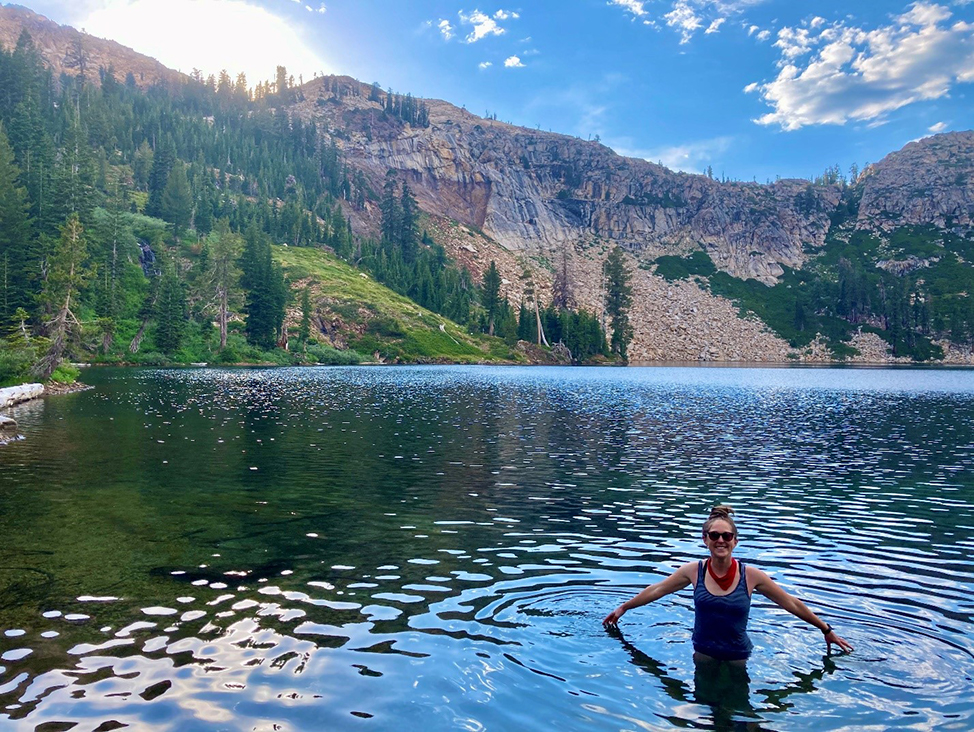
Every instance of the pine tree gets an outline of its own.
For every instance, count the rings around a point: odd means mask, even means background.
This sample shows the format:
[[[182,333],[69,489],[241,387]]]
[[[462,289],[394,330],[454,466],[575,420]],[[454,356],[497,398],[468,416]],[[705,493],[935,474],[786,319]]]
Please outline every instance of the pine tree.
[[[408,185],[404,183],[402,187],[402,193],[400,199],[399,243],[402,249],[404,261],[408,264],[413,264],[418,254],[418,217],[419,211],[418,206],[410,191]]]
[[[46,325],[51,347],[34,368],[36,375],[43,379],[48,379],[61,362],[72,335],[80,329],[80,324],[73,311],[80,290],[86,284],[89,274],[86,268],[87,250],[83,228],[77,213],[72,213],[62,228],[61,235],[50,262],[50,271],[41,297],[55,315]]]
[[[629,319],[629,310],[632,304],[631,275],[626,264],[622,248],[615,246],[605,261],[603,271],[605,286],[605,312],[609,318],[612,331],[610,344],[611,352],[619,355],[623,360],[627,360],[627,350],[634,334]]]
[[[17,185],[20,172],[14,162],[14,156],[2,125],[0,125],[0,329],[5,326],[18,308],[31,309],[33,304],[30,283],[30,278],[35,263],[31,261],[30,242],[30,228],[27,213],[26,191]]]
[[[282,270],[272,261],[270,243],[267,235],[252,226],[246,233],[243,253],[239,262],[242,273],[241,284],[247,292],[245,309],[247,314],[245,332],[249,342],[267,350],[274,347],[284,318],[287,292]]]
[[[496,321],[500,312],[502,300],[500,295],[501,277],[494,261],[492,260],[482,279],[481,290],[481,303],[485,311],[487,320],[487,331],[489,335],[494,335]]]
[[[175,264],[170,262],[166,266],[165,272],[159,284],[159,294],[155,311],[156,326],[155,341],[156,345],[163,353],[172,354],[178,350],[181,344],[187,322],[186,317],[186,299],[183,285],[177,274]]]
[[[215,311],[218,323],[221,351],[226,348],[228,335],[228,325],[230,309],[239,306],[242,299],[239,284],[241,274],[237,264],[242,248],[242,238],[230,230],[229,223],[225,218],[218,222],[216,229],[207,237],[207,266],[204,279],[210,304],[205,309]]]
[[[299,332],[299,339],[302,343],[306,343],[310,339],[311,319],[310,287],[306,286],[302,291],[301,310],[302,314]]]
[[[154,153],[148,183],[148,190],[149,196],[145,211],[147,215],[162,218],[162,199],[164,191],[176,162],[176,154],[175,145],[170,137],[166,136]]]
[[[178,242],[181,235],[190,225],[192,221],[193,200],[184,166],[177,162],[170,173],[160,201],[160,214],[163,219],[171,224],[174,238]]]
[[[380,203],[381,223],[381,235],[383,242],[393,246],[399,243],[401,231],[402,217],[401,199],[397,196],[397,183],[394,172],[390,170],[387,174],[383,190],[383,197]]]

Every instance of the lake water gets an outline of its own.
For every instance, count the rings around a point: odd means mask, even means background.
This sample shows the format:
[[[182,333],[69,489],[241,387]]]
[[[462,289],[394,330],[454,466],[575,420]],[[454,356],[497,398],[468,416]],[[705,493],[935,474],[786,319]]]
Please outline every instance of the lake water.
[[[243,370],[89,370],[83,376],[95,389],[27,404],[12,411],[26,438],[0,448],[0,729],[304,730],[335,729],[469,730],[862,729],[970,730],[974,725],[974,372],[966,370],[872,369],[395,367]],[[704,556],[698,530],[715,501],[735,506],[741,538],[736,555],[764,569],[829,622],[857,648],[853,654],[826,656],[821,633],[755,595],[750,625],[755,651],[744,672],[696,670],[692,661],[690,589],[625,615],[620,636],[600,627],[606,612],[682,563]]]

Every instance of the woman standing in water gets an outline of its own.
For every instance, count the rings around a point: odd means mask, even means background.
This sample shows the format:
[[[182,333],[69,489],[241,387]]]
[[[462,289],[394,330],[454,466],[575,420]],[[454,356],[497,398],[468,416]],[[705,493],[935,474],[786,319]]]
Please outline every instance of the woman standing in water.
[[[692,584],[694,588],[695,621],[693,635],[694,656],[697,661],[716,660],[744,662],[749,656],[753,646],[746,631],[751,595],[756,591],[791,613],[819,629],[824,635],[829,654],[833,643],[846,652],[852,652],[852,646],[836,634],[832,627],[817,616],[800,600],[783,590],[765,572],[732,558],[732,553],[737,544],[737,528],[732,518],[733,510],[727,506],[716,506],[703,526],[703,540],[710,552],[710,559],[685,564],[664,580],[650,586],[612,611],[602,622],[608,628],[616,628],[619,620],[627,611],[647,604]]]

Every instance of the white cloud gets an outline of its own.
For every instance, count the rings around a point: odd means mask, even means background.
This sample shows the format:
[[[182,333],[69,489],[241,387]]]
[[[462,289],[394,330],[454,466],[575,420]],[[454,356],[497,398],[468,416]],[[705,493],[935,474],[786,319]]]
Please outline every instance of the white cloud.
[[[496,11],[492,17],[478,10],[474,10],[470,14],[459,11],[459,17],[462,24],[474,26],[472,30],[465,38],[465,43],[474,43],[491,35],[502,35],[507,31],[497,23],[503,21],[520,18],[519,14],[515,12],[502,10]]]
[[[621,7],[635,16],[640,17],[647,16],[648,12],[645,8],[645,4],[644,0],[609,0],[608,5]]]
[[[692,173],[703,173],[708,165],[712,165],[718,157],[730,149],[734,141],[732,137],[723,136],[715,138],[691,142],[680,145],[662,147],[650,149],[633,149],[626,144],[631,141],[625,139],[618,141],[619,144],[608,143],[616,152],[627,157],[641,158],[654,163],[660,162],[669,169]]]
[[[928,128],[928,131],[934,134],[940,133],[948,128],[948,124],[942,121],[936,123]]]
[[[445,41],[450,41],[454,36],[454,29],[451,25],[448,20],[440,19],[436,25]]]
[[[284,18],[245,0],[168,0],[164,4],[153,0],[103,0],[98,7],[72,22],[92,35],[108,38],[155,58],[167,66],[186,72],[199,67],[206,75],[227,69],[233,76],[242,71],[251,83],[273,78],[277,65],[285,65],[291,75],[311,78],[314,73],[333,73],[336,69],[305,41],[300,27],[293,26]]]
[[[327,12],[327,8],[324,4],[320,4],[318,8],[314,11],[320,14],[323,14]]]
[[[748,7],[764,3],[771,0],[666,0],[666,9],[660,11],[661,20],[679,33],[681,45],[688,43],[701,28],[705,35],[716,33],[731,16],[740,14]],[[632,15],[632,20],[640,20],[645,25],[654,27],[658,25],[650,12],[651,3],[647,0],[607,0],[607,5],[621,8]],[[758,31],[758,26],[744,24],[749,36]]]
[[[771,30],[765,29],[758,32],[756,37],[759,41],[763,42],[769,39],[771,35]]]
[[[504,61],[504,66],[508,68],[524,68],[525,66],[521,61],[519,57],[513,54]]]
[[[673,10],[665,15],[667,25],[680,30],[681,36],[680,45],[685,44],[690,41],[694,32],[702,26],[702,19],[695,13],[686,0],[679,0],[673,5]]]
[[[485,61],[478,64],[478,68],[482,70],[486,69],[492,66],[492,62],[488,61]]]
[[[786,131],[817,124],[843,124],[856,121],[877,125],[884,123],[888,114],[907,105],[946,96],[957,83],[974,81],[974,24],[961,21],[950,23],[952,15],[947,7],[933,3],[916,2],[902,15],[893,19],[888,25],[869,30],[838,22],[818,27],[782,28],[774,45],[780,50],[779,71],[775,80],[757,86],[763,100],[774,110],[755,120],[761,125],[777,125]]]

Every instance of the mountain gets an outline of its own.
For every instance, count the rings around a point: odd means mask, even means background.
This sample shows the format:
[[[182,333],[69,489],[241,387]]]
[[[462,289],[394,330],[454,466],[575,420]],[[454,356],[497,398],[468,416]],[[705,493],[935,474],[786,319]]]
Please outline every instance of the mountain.
[[[56,77],[63,73],[78,74],[77,60],[80,52],[93,78],[100,69],[112,67],[119,81],[125,81],[129,74],[138,86],[148,88],[154,84],[178,82],[184,75],[169,69],[154,59],[139,53],[114,41],[101,39],[67,26],[63,26],[20,5],[0,5],[0,44],[7,49],[14,49],[23,29],[30,33],[38,52]]]
[[[767,184],[715,180],[708,176],[678,173],[647,161],[622,157],[600,143],[481,118],[444,101],[390,93],[347,77],[332,76],[271,94],[269,85],[245,115],[266,116],[268,129],[313,130],[312,153],[295,153],[295,172],[307,162],[300,155],[334,154],[330,187],[356,236],[381,238],[382,197],[391,179],[407,186],[424,214],[428,237],[479,281],[493,260],[503,276],[503,294],[515,306],[536,291],[543,303],[552,301],[554,280],[567,278],[567,292],[574,304],[600,314],[603,307],[601,265],[610,249],[618,245],[627,252],[634,281],[632,360],[740,360],[745,361],[942,359],[953,362],[972,362],[974,260],[974,132],[948,133],[913,142],[848,180],[831,168],[818,180],[781,180]],[[23,8],[0,7],[0,39],[8,50],[26,27],[44,59],[56,73],[77,74],[78,45],[87,50],[89,68],[108,68],[142,86],[163,85],[180,94],[196,82],[122,46],[61,27]],[[257,177],[245,185],[253,196],[265,183]],[[279,207],[289,195],[286,186],[269,203]]]
[[[386,95],[347,77],[325,77],[305,85],[290,111],[308,122],[314,120],[336,140],[345,161],[378,190],[390,170],[408,182],[424,210],[465,225],[523,261],[541,262],[540,280],[550,285],[550,275],[567,251],[578,300],[588,308],[600,309],[598,265],[609,246],[619,245],[631,254],[636,272],[633,356],[640,360],[765,360],[850,358],[868,361],[918,357],[913,345],[890,342],[885,283],[873,278],[871,312],[851,318],[835,312],[846,324],[815,322],[824,335],[793,324],[808,307],[824,310],[840,293],[812,292],[806,305],[785,292],[795,271],[823,280],[839,280],[839,258],[829,254],[854,234],[860,239],[877,238],[878,249],[857,265],[873,272],[909,268],[912,254],[891,249],[884,242],[936,235],[969,240],[974,232],[974,132],[940,134],[913,142],[846,182],[832,169],[819,180],[781,180],[768,184],[713,180],[708,176],[677,173],[647,161],[622,157],[599,143],[484,119],[443,101],[427,100],[428,125],[412,125],[386,112]],[[938,295],[958,301],[940,305],[953,313],[939,318],[971,320],[964,281]],[[673,265],[673,257],[708,260],[703,271],[676,278],[660,276],[659,264]],[[359,231],[374,231],[375,215],[368,206],[348,210]],[[970,346],[939,338],[948,360],[970,361]],[[904,297],[929,301],[915,277]],[[515,300],[518,262],[506,267]],[[757,311],[765,327],[753,322]]]

